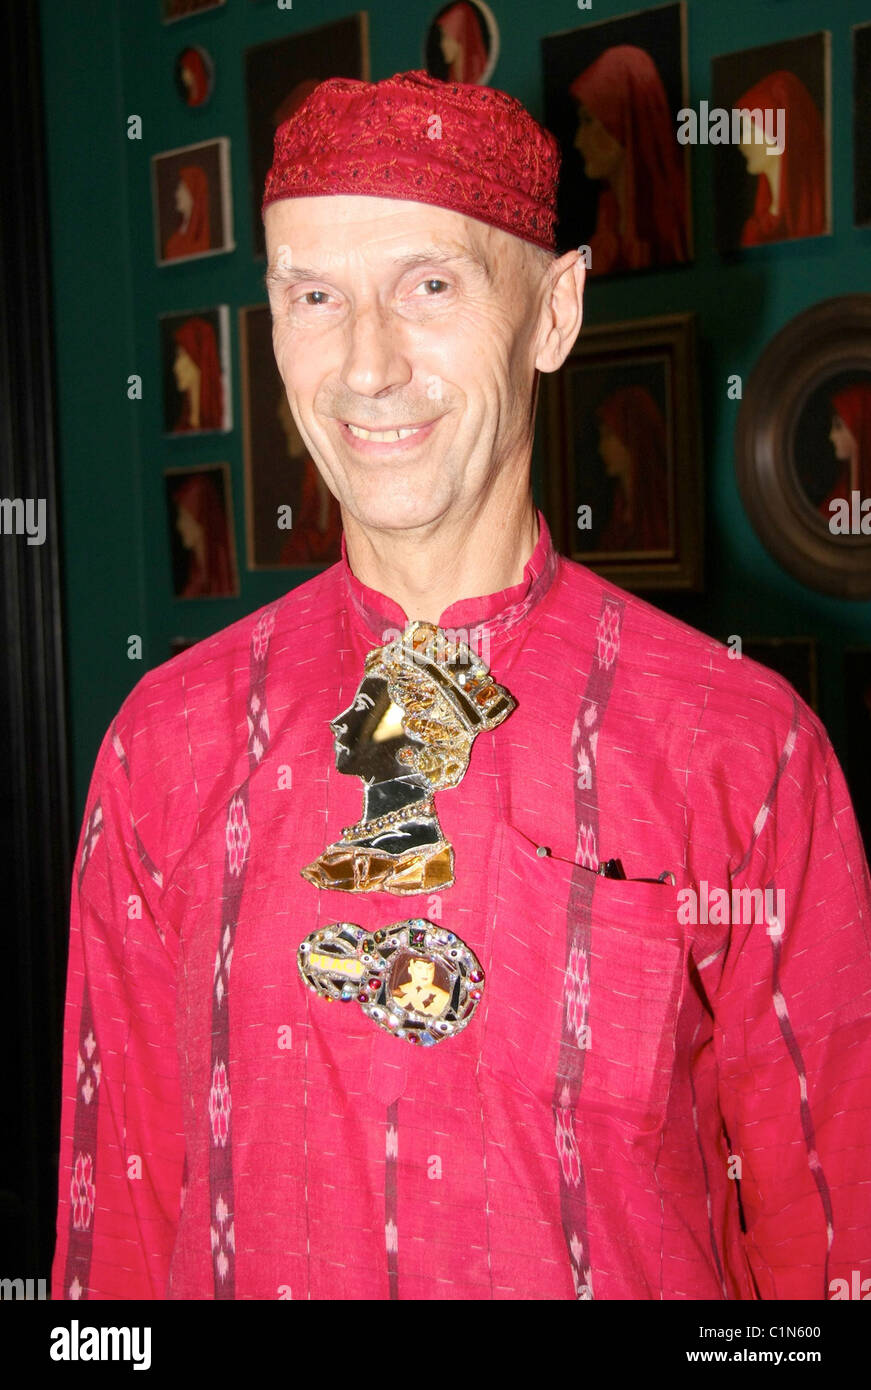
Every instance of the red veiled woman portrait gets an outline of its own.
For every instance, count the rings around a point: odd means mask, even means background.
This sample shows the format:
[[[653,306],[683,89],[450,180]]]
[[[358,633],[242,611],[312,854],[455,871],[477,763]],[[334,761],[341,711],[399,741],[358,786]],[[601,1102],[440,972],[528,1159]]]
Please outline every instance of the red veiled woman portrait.
[[[208,596],[232,595],[235,590],[230,555],[226,513],[213,480],[207,472],[198,472],[186,481],[171,494],[176,510],[176,525],[182,544],[190,553],[187,577],[176,597],[185,598]]]
[[[574,144],[583,157],[587,177],[607,185],[599,197],[596,226],[590,241],[590,274],[595,275],[686,262],[689,250],[683,153],[677,141],[675,121],[656,64],[646,51],[629,44],[610,48],[580,74],[568,90],[578,106],[578,124]]]
[[[599,454],[614,485],[612,508],[609,519],[595,546],[598,551],[644,551],[665,550],[670,547],[670,509],[666,427],[662,412],[650,392],[640,385],[617,389],[605,399],[595,412],[599,427]]]
[[[219,356],[214,328],[207,319],[194,317],[184,321],[174,332],[173,337],[176,345],[173,372],[177,388],[183,399],[180,413],[171,433],[222,429],[224,425],[224,395]]]
[[[743,142],[740,148],[747,165],[747,173],[757,177],[754,207],[741,232],[741,246],[748,246],[823,234],[826,229],[826,192],[825,138],[822,117],[805,85],[792,72],[781,70],[772,73],[744,93],[735,103],[735,109],[784,111],[782,149],[759,138]]]
[[[175,71],[177,87],[182,98],[188,106],[194,108],[204,105],[211,94],[213,81],[213,65],[206,51],[197,46],[190,46],[181,51],[177,59]]]
[[[453,82],[474,83],[481,82],[488,65],[489,55],[475,7],[464,0],[460,0],[435,17],[434,26],[438,32],[438,42],[442,58],[447,69],[446,80]]]
[[[834,485],[818,508],[827,521],[831,518],[830,503],[836,500],[851,501],[852,492],[858,492],[863,501],[871,496],[871,383],[865,382],[849,386],[835,393],[831,399],[833,415],[829,436],[838,464],[838,471]]]
[[[181,217],[180,225],[168,238],[164,251],[164,258],[170,260],[211,250],[208,179],[204,170],[199,165],[189,165],[180,169],[178,182],[175,192],[175,206]]]

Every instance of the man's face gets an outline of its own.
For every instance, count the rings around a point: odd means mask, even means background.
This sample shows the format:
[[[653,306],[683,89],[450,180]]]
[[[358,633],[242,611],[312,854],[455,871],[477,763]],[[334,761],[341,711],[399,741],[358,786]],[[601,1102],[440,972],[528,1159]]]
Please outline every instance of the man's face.
[[[514,469],[524,488],[531,440],[533,386],[545,275],[520,239],[450,211],[418,203],[367,197],[333,196],[283,200],[268,206],[265,221],[275,356],[294,413],[307,446],[335,496],[359,524],[378,529],[412,529],[465,513],[487,494],[502,471]],[[414,431],[406,437],[359,438],[349,426],[368,431]]]

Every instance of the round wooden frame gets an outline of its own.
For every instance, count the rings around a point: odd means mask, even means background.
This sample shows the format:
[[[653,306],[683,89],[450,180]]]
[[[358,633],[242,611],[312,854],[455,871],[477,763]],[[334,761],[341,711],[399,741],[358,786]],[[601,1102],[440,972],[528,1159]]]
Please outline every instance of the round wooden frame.
[[[797,315],[768,344],[747,382],[736,427],[736,466],[738,486],[748,516],[764,545],[786,570],[808,586],[822,593],[859,600],[871,596],[871,535],[832,535],[824,517],[812,506],[802,490],[793,463],[794,432],[808,398],[830,377],[853,370],[871,373],[871,294],[851,294],[824,301]]]

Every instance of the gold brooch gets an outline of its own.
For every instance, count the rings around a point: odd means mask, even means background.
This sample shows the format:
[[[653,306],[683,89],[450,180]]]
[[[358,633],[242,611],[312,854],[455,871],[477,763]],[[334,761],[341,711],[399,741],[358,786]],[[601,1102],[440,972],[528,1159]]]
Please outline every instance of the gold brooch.
[[[364,816],[300,873],[319,888],[356,892],[385,891],[397,894],[417,894],[449,887],[453,882],[453,849],[443,836],[433,801],[434,792],[458,785],[468,766],[472,745],[479,732],[496,728],[516,708],[514,698],[491,678],[488,667],[462,642],[431,623],[413,622],[398,641],[376,648],[367,654],[364,675],[351,705],[331,721],[338,771],[364,780]]]
[[[309,989],[328,1000],[360,1003],[364,1013],[387,1032],[415,1044],[430,1046],[465,1029],[483,993],[484,972],[472,950],[455,934],[422,918],[400,921],[370,933],[351,923],[336,923],[308,935],[298,949],[298,971]]]

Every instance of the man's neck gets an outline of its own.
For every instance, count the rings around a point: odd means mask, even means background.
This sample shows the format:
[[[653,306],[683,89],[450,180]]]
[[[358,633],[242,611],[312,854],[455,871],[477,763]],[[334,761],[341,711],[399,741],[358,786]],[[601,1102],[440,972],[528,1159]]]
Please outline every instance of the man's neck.
[[[497,593],[520,582],[538,540],[538,520],[532,496],[527,492],[507,507],[496,506],[493,499],[459,518],[446,517],[426,528],[400,532],[371,531],[343,512],[348,561],[353,574],[364,584],[396,601],[409,619],[437,623],[447,608],[464,599]]]

